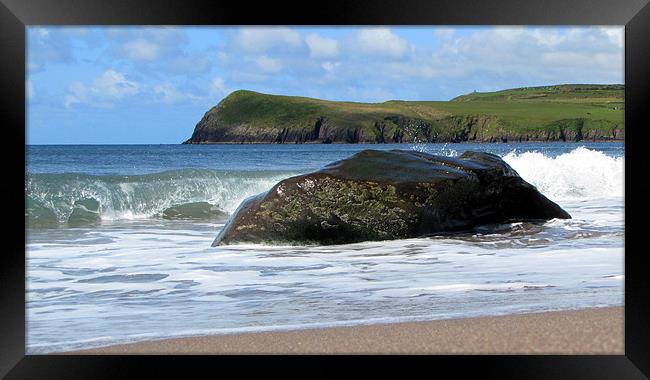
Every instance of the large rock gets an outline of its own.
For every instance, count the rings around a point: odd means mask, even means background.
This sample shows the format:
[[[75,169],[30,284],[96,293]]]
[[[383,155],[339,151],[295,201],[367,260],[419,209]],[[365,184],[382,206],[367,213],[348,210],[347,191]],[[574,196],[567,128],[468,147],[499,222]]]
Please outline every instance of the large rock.
[[[448,231],[468,230],[477,225],[527,220],[546,220],[554,218],[570,218],[569,214],[539,192],[498,156],[486,153],[469,151],[455,158],[432,155],[415,151],[397,150],[388,151],[366,150],[346,159],[332,163],[317,172],[284,179],[267,192],[250,198],[242,203],[216,238],[212,246],[239,243],[307,243],[332,244],[417,237]]]

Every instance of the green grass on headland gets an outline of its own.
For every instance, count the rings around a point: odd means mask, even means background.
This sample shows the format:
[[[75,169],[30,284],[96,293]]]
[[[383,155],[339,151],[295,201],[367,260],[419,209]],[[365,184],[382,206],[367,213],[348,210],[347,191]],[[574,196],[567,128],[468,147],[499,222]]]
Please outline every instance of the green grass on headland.
[[[233,92],[205,114],[188,143],[230,142],[235,143],[358,143],[493,141],[551,141],[620,140],[624,139],[624,85],[558,85],[551,86],[522,88],[493,92],[462,95],[449,101],[403,101],[395,100],[379,103],[336,102],[302,97],[270,95],[242,90]]]

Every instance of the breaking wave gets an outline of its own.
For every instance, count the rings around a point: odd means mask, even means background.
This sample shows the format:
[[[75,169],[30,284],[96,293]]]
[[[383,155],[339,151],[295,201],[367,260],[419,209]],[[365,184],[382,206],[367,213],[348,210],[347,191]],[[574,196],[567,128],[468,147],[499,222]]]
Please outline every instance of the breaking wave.
[[[90,222],[97,219],[106,220],[139,219],[156,217],[173,218],[200,218],[221,217],[235,210],[241,201],[250,196],[270,189],[277,181],[295,174],[287,172],[233,172],[204,169],[184,169],[144,175],[94,175],[69,173],[63,174],[31,174],[27,176],[26,191],[26,214],[28,226],[36,226],[80,222]]]
[[[144,175],[94,175],[70,173],[62,174],[29,174],[26,183],[26,219],[29,226],[41,226],[66,224],[73,225],[92,223],[101,220],[142,219],[153,217],[197,219],[223,218],[234,211],[243,199],[267,190],[280,180],[301,173],[284,171],[230,171],[203,169],[184,169]],[[503,157],[525,180],[537,187],[539,191],[554,201],[590,200],[596,198],[622,197],[624,193],[624,157],[613,157],[597,151],[579,147],[570,152],[552,157],[539,152],[509,153]]]
[[[624,197],[624,157],[612,157],[601,152],[580,147],[552,158],[539,152],[509,153],[502,158],[517,171],[522,178],[537,187],[538,190],[550,199],[557,201],[568,200],[572,201],[599,198]]]

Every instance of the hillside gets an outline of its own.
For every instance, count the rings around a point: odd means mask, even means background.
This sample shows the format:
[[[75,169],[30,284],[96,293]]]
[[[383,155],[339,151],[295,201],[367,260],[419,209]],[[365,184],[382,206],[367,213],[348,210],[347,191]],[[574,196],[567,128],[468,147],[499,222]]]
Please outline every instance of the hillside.
[[[193,135],[185,143],[359,143],[459,142],[534,141],[624,140],[624,85],[558,85],[512,89],[502,91],[462,95],[449,101],[389,101],[382,103],[335,102],[301,97],[270,95],[243,90],[233,92],[206,113],[196,126]]]

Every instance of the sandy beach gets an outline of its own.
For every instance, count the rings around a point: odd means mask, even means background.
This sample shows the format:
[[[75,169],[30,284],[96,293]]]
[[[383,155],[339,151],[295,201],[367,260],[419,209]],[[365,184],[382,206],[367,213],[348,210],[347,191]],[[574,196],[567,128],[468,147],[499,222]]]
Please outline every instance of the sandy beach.
[[[65,354],[302,354],[368,354],[375,353],[398,354],[624,354],[624,307],[606,307],[577,310],[536,313],[489,317],[468,318],[417,322],[283,331],[204,336],[142,342],[70,352]]]

